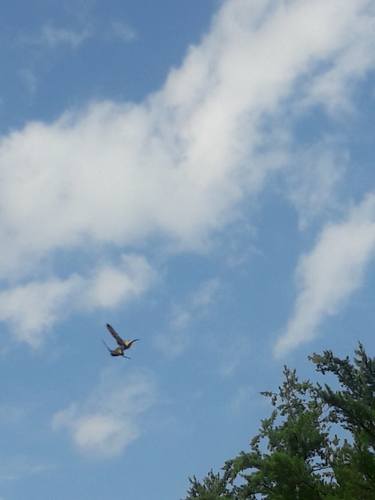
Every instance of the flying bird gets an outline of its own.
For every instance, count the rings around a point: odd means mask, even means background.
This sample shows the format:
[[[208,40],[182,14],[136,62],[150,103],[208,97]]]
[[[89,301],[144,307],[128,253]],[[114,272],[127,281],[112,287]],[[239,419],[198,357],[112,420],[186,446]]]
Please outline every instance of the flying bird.
[[[121,356],[125,358],[130,359],[128,356],[125,356],[124,351],[128,349],[132,346],[134,342],[138,341],[139,339],[128,340],[122,339],[118,333],[116,331],[110,324],[106,324],[106,326],[111,335],[113,336],[119,346],[114,349],[110,349],[108,345],[103,341],[104,344],[107,348],[111,355],[112,356]]]

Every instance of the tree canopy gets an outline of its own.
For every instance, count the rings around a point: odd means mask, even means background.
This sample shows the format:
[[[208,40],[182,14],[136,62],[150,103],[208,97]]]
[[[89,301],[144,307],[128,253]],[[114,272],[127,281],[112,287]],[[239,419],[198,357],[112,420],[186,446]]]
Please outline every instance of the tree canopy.
[[[185,500],[198,499],[204,500],[229,499],[242,500],[255,499],[288,500],[296,499],[307,500],[331,499],[364,500],[375,499],[375,358],[369,358],[363,346],[359,344],[352,362],[349,357],[341,359],[328,351],[308,357],[320,375],[331,374],[336,377],[337,385],[334,389],[327,384],[314,383],[308,380],[300,381],[295,370],[284,367],[282,383],[276,392],[269,391],[261,393],[270,400],[272,407],[271,416],[261,421],[258,433],[250,442],[250,449],[225,462],[221,472],[215,473],[211,470],[201,482],[194,476],[189,479],[190,487]]]

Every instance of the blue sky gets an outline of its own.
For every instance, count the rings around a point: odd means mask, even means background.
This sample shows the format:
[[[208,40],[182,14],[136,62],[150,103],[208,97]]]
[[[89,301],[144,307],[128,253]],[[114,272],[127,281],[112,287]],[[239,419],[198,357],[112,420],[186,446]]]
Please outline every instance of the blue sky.
[[[203,475],[246,447],[269,408],[258,392],[278,386],[284,363],[297,368],[302,376],[312,376],[306,355],[329,348],[341,355],[350,354],[360,339],[371,355],[374,348],[375,173],[373,163],[375,36],[375,9],[371,0],[200,1],[109,1],[49,2],[33,0],[27,3],[5,1],[1,20],[0,169],[0,323],[1,327],[0,500],[48,499],[59,500],[181,499],[186,494],[188,475]],[[104,326],[108,321],[126,338],[140,337],[128,360],[110,358],[101,341],[112,342]]]

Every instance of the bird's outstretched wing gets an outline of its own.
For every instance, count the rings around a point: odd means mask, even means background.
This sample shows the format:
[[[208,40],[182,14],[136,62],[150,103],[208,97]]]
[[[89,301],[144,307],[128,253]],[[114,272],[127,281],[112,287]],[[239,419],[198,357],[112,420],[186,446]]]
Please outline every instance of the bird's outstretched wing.
[[[110,354],[111,352],[111,351],[110,347],[106,344],[104,340],[102,340],[103,343],[109,352]]]
[[[125,347],[126,349],[126,345],[124,341],[110,324],[106,324],[106,326],[109,331],[116,341],[117,343],[120,347]]]

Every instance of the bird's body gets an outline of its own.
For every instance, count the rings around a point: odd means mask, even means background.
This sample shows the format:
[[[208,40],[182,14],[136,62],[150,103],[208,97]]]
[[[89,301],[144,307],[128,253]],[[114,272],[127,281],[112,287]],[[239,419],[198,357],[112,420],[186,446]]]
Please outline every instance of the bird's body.
[[[117,356],[121,355],[122,357],[123,353],[123,350],[119,347],[116,348],[112,350],[111,351],[111,355],[113,356]]]
[[[111,349],[103,340],[103,343],[106,347],[110,354],[110,355],[114,357],[119,356],[126,357],[124,358],[130,359],[129,357],[124,355],[124,352],[122,348],[118,347],[114,348],[116,349]]]
[[[103,342],[112,356],[116,357],[117,356],[121,356],[130,359],[128,356],[125,356],[124,351],[128,349],[132,346],[134,342],[138,341],[140,339],[136,339],[130,340],[122,339],[118,333],[116,331],[110,324],[106,324],[107,329],[116,341],[118,345],[119,346],[114,349],[110,349],[104,341]]]

